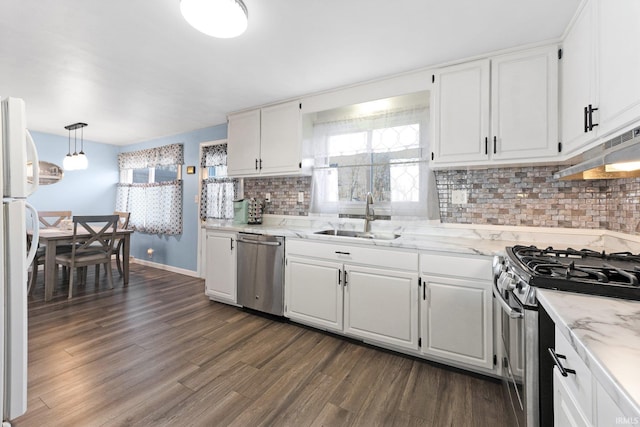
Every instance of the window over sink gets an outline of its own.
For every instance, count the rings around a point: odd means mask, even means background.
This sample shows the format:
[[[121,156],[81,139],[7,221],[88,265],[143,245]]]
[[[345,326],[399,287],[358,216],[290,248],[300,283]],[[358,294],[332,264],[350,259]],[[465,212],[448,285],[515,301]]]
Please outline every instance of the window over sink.
[[[372,192],[377,215],[426,217],[437,218],[438,207],[433,176],[428,167],[428,151],[429,92],[421,92],[365,103],[318,113],[311,118],[312,128],[311,132],[314,163],[312,179],[311,213],[363,214],[367,192]]]

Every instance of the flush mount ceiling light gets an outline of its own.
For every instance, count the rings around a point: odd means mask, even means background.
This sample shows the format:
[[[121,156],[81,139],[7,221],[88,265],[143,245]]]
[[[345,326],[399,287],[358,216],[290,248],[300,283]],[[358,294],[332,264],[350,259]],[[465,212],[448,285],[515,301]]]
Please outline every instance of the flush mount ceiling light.
[[[203,33],[218,38],[230,38],[238,36],[246,30],[248,21],[248,16],[247,9],[242,0],[181,0],[180,5],[181,12],[186,21],[192,26]]]
[[[88,165],[88,160],[83,150],[83,128],[87,126],[87,123],[77,123],[65,126],[68,131],[68,152],[63,161],[63,170],[78,170],[87,169]],[[81,149],[79,153],[77,151],[77,129],[81,129]],[[71,131],[74,130],[74,151],[73,156],[70,151],[71,141]]]

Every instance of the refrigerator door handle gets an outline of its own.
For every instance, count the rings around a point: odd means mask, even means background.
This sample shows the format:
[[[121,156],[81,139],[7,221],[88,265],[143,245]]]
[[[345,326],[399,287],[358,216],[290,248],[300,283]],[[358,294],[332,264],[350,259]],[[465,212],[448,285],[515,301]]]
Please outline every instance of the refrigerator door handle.
[[[27,195],[30,195],[37,191],[39,184],[39,160],[37,150],[33,139],[29,131],[25,129],[26,136],[25,141],[26,139],[27,162],[31,161],[33,175],[32,182],[27,190]],[[36,219],[37,217],[37,211],[36,213]]]
[[[26,266],[30,266],[35,258],[39,242],[39,232],[38,213],[34,206],[25,201],[25,209],[32,212],[33,226],[33,231],[30,249],[27,255]]]

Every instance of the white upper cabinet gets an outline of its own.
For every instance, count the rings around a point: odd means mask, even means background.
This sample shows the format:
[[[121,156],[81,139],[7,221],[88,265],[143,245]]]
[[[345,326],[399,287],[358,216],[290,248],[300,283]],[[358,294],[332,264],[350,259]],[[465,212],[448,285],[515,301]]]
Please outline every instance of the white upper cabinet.
[[[558,155],[558,53],[555,46],[495,57],[491,61],[491,134],[490,155],[493,160],[530,159],[538,157],[552,157]]]
[[[489,60],[480,60],[457,65],[438,70],[434,75],[435,89],[433,111],[433,130],[434,134],[432,159],[434,163],[448,163],[484,161],[488,159],[489,111],[489,99],[490,65]]]
[[[250,111],[229,115],[228,132],[228,175],[233,176],[255,176],[300,174],[302,169],[302,149],[300,105],[299,101],[293,101]]]
[[[227,164],[229,176],[238,176],[249,175],[258,173],[258,165],[260,154],[260,109],[240,113],[229,116],[228,127],[227,152]]]
[[[563,42],[561,101],[562,142],[568,154],[583,151],[615,132],[627,130],[636,124],[640,118],[640,57],[638,53],[640,46],[640,4],[637,0],[590,0],[585,2]]]
[[[548,46],[447,67],[434,73],[433,138],[432,164],[436,167],[505,164],[549,159],[558,155],[558,63],[556,46]]]
[[[605,135],[638,122],[640,116],[640,2],[636,0],[597,0],[598,8],[597,12],[599,27],[597,44],[598,74],[600,135]]]
[[[561,116],[562,126],[561,139],[566,152],[571,153],[593,137],[588,128],[588,105],[597,106],[595,82],[595,53],[594,49],[595,37],[595,24],[592,3],[586,3],[574,22],[571,30],[563,41],[561,67],[562,80],[561,89]]]

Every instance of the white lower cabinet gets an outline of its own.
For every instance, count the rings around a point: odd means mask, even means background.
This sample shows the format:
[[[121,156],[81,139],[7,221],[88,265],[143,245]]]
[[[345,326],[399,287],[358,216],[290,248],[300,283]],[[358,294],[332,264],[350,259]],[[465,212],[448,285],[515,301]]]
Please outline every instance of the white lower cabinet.
[[[235,304],[237,303],[236,252],[236,233],[230,233],[206,231],[206,256],[205,293],[209,298],[213,300]]]
[[[622,409],[600,382],[592,373],[589,367],[578,354],[569,340],[568,340],[556,326],[555,337],[555,351],[558,361],[567,372],[567,376],[562,376],[558,367],[553,367],[554,411],[554,425],[559,426],[588,426],[605,427],[619,425],[638,425],[640,421],[640,414],[632,411]],[[617,397],[622,404],[624,398],[618,393]]]
[[[343,294],[341,281],[342,263],[321,261],[313,259],[293,256],[287,256],[285,279],[286,293],[286,304],[285,315],[291,319],[311,325],[317,326],[330,331],[341,332],[343,327]]]
[[[579,404],[570,390],[567,383],[556,368],[554,368],[553,378],[554,386],[554,426],[576,427],[583,426],[592,426],[583,412]]]
[[[420,300],[422,352],[427,355],[489,370],[494,368],[494,337],[491,260],[485,257],[477,258],[428,254],[420,254],[420,270],[423,287]]]
[[[323,329],[402,349],[418,350],[418,291],[417,254],[409,252],[290,239],[286,242],[287,257],[285,267],[285,316],[292,320]]]
[[[418,348],[418,276],[416,272],[405,272],[351,265],[346,265],[344,271],[344,330],[347,334],[377,341],[395,346],[414,350]]]

